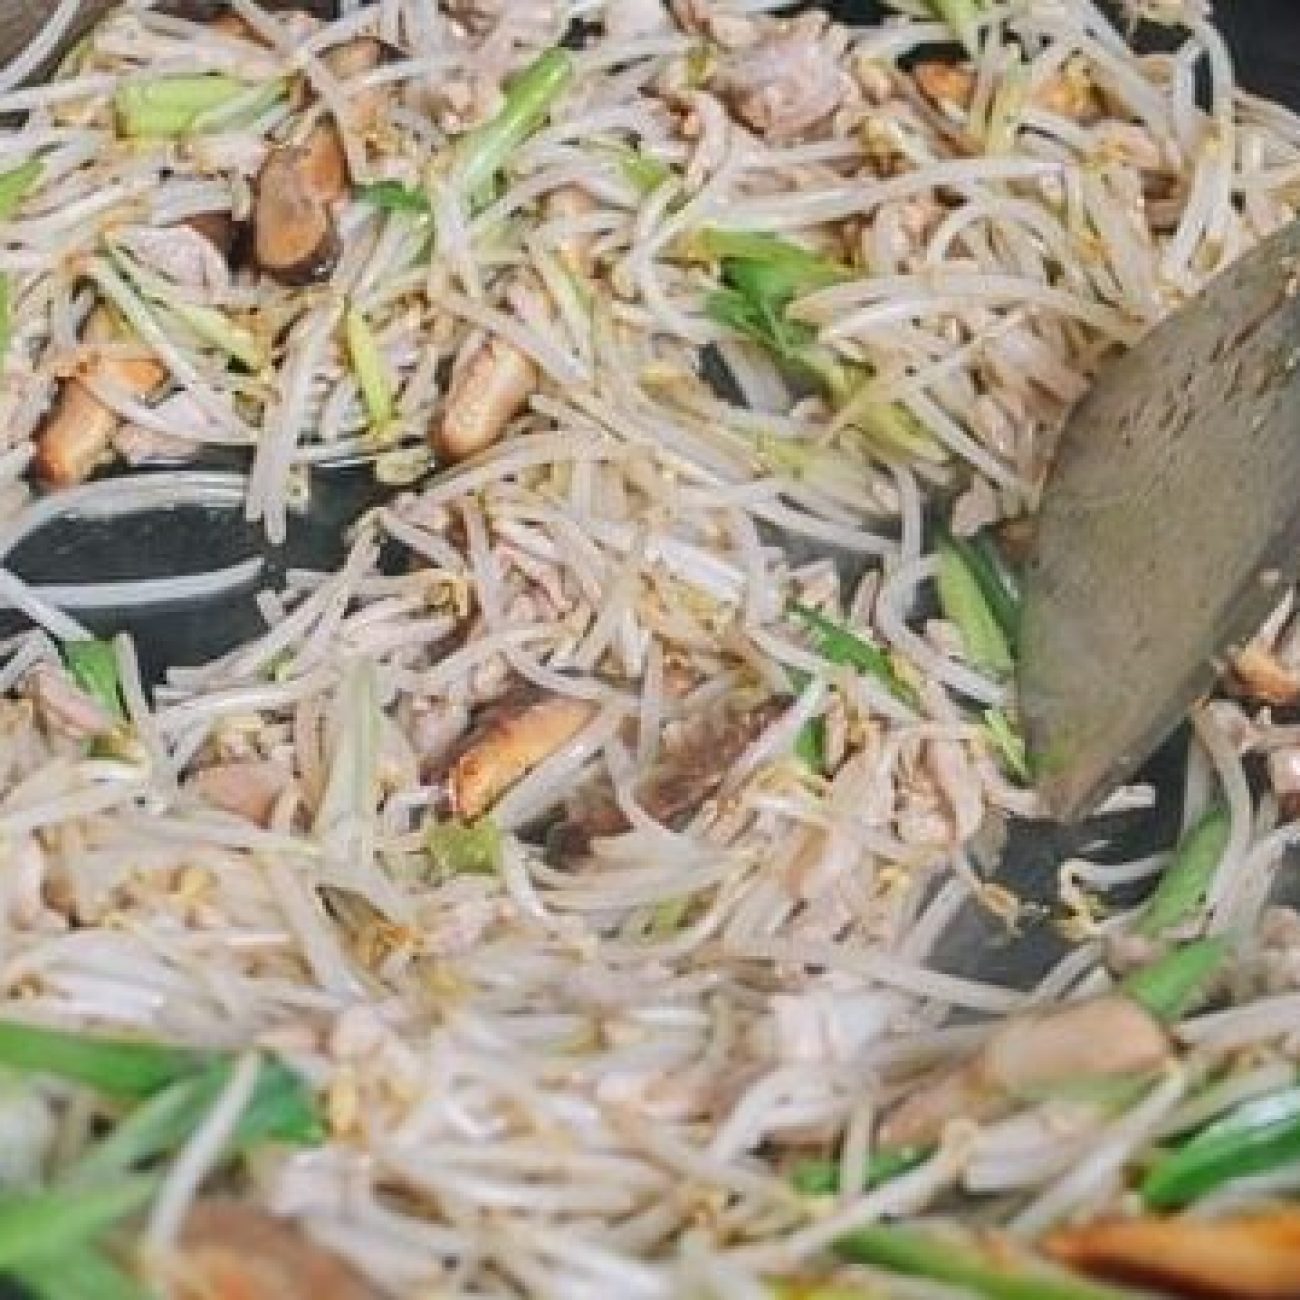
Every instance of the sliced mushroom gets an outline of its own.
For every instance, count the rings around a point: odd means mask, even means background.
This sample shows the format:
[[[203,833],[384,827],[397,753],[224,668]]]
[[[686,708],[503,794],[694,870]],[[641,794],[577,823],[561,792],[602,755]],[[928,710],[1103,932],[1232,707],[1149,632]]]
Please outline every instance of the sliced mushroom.
[[[885,1145],[923,1145],[937,1140],[950,1120],[961,1118],[977,1121],[993,1120],[1011,1111],[1017,1102],[1075,1081],[1147,1075],[1170,1060],[1173,1048],[1160,1022],[1136,1002],[1117,994],[1069,1005],[1055,1012],[1015,1017],[994,1032],[975,1055],[954,1070],[914,1090],[883,1123],[880,1138]]]
[[[300,1229],[251,1206],[231,1200],[212,1200],[200,1203],[189,1215],[175,1257],[164,1266],[169,1300],[379,1300],[379,1292],[364,1281],[348,1264],[311,1240]]]
[[[642,809],[657,821],[675,829],[685,824],[716,794],[743,753],[786,711],[788,701],[773,700],[745,709],[728,708],[714,713],[689,728],[679,744],[668,748],[637,789],[637,799]],[[550,840],[557,852],[584,852],[593,839],[621,834],[629,829],[628,821],[607,787],[577,798],[571,806],[567,820]]]
[[[121,423],[117,414],[100,402],[83,382],[74,377],[64,381],[51,411],[36,436],[34,471],[40,480],[57,489],[85,481],[111,452],[112,437]],[[117,384],[134,397],[146,397],[166,379],[166,369],[152,358],[123,358],[93,355],[85,374]],[[92,313],[83,332],[83,341],[92,345],[121,339],[110,313],[101,307]]]
[[[350,180],[345,150],[334,121],[324,119],[314,127],[303,144],[275,149],[264,163],[257,180],[253,220],[254,253],[259,268],[284,285],[299,286],[325,281],[332,272],[342,251],[331,207],[347,194]],[[326,52],[322,60],[333,74],[345,82],[379,65],[385,53],[381,43],[370,38],[361,38]],[[382,100],[377,90],[353,96],[349,108],[360,123],[368,125]]]
[[[524,700],[506,701],[490,710],[480,725],[476,727],[450,767],[448,786],[453,815],[471,822],[483,817],[503,794],[539,764],[578,735],[597,713],[594,703],[559,695],[547,695]]]
[[[1099,1223],[1059,1232],[1048,1241],[1048,1249],[1059,1261],[1081,1272],[1117,1281],[1159,1287],[1161,1292],[1190,1297],[1220,1297],[1224,1300],[1300,1300],[1300,1210],[1289,1207],[1218,1220],[1179,1218],[1143,1218]]]
[[[326,280],[335,267],[342,249],[327,194],[336,173],[328,151],[318,152],[308,146],[279,148],[269,155],[257,179],[253,224],[254,257],[260,269],[285,286],[302,286]]]
[[[442,417],[433,428],[431,443],[440,456],[452,462],[464,460],[484,450],[500,439],[509,423],[524,409],[539,383],[539,371],[532,359],[500,338],[492,337],[471,346],[458,360]]]
[[[1036,86],[1032,99],[1034,105],[1058,116],[1081,122],[1093,122],[1100,116],[1102,107],[1095,88],[1083,68],[1067,67]],[[912,76],[924,95],[941,108],[966,110],[973,100],[976,86],[976,74],[970,66],[939,62],[921,62],[912,69]]]

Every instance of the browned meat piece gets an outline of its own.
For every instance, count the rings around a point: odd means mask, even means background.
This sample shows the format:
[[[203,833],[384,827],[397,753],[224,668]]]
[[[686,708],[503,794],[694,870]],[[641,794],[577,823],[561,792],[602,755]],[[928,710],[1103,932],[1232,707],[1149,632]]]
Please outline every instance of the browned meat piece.
[[[1159,1288],[1163,1294],[1231,1300],[1300,1300],[1300,1210],[1288,1207],[1218,1220],[1179,1218],[1144,1218],[1099,1223],[1057,1232],[1048,1243],[1051,1254],[1071,1268],[1103,1278]]]
[[[52,410],[36,436],[35,474],[52,488],[68,487],[85,481],[111,453],[112,438],[121,423],[117,414],[101,403],[78,378],[70,378],[62,384]],[[85,372],[88,376],[114,382],[135,397],[144,397],[156,390],[168,374],[161,363],[151,358],[118,358],[94,356]],[[108,310],[99,308],[90,315],[82,337],[89,344],[111,342],[121,337]]]
[[[1171,1058],[1172,1046],[1162,1026],[1149,1012],[1128,997],[1114,995],[1077,1003],[1048,1013],[1019,1016],[1000,1026],[976,1053],[959,1067],[917,1087],[887,1118],[881,1128],[880,1141],[889,1146],[923,1145],[937,1140],[952,1119],[992,1120],[1008,1112],[1022,1099],[1074,1080],[1140,1075],[1154,1071]]]
[[[448,778],[448,791],[452,814],[471,823],[485,815],[502,795],[548,757],[569,742],[595,717],[598,708],[590,702],[564,696],[531,694],[525,698],[507,699],[485,713],[451,763]]]

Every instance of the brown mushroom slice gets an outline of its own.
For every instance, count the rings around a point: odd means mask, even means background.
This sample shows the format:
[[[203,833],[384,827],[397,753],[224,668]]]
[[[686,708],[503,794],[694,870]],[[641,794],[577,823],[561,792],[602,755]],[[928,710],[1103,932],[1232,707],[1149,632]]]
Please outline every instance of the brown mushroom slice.
[[[346,154],[336,124],[328,119],[318,122],[301,145],[280,147],[269,155],[258,177],[253,220],[254,253],[259,268],[281,283],[293,287],[322,282],[329,277],[337,263],[341,248],[331,206],[348,194],[350,179]],[[322,60],[336,77],[346,82],[378,66],[384,58],[384,45],[371,38],[360,38],[327,52]],[[380,92],[372,90],[352,96],[350,109],[362,126],[371,122],[381,100]]]
[[[520,701],[506,701],[489,711],[483,722],[475,729],[451,766],[447,781],[452,814],[466,821],[477,821],[508,790],[543,761],[577,736],[594,718],[598,710],[593,703],[571,697],[548,695]]]
[[[120,424],[118,415],[98,400],[86,385],[75,377],[63,382],[51,411],[36,435],[36,453],[32,467],[39,480],[56,489],[84,482],[111,453],[112,439]],[[85,373],[115,383],[135,397],[148,396],[163,382],[168,371],[152,358],[122,358],[98,356]],[[83,332],[83,340],[90,344],[107,342],[120,338],[109,312],[101,307],[92,312]]]
[[[291,287],[309,285],[327,279],[336,265],[342,249],[327,195],[334,178],[333,162],[328,150],[318,151],[310,145],[276,149],[269,155],[258,176],[253,221],[253,253],[259,268],[278,282]]]
[[[224,1199],[200,1202],[187,1218],[175,1257],[164,1266],[169,1300],[379,1300],[380,1293],[340,1258],[313,1242],[298,1228],[249,1205]]]
[[[641,808],[656,821],[675,829],[685,824],[717,793],[742,755],[788,708],[789,700],[773,699],[748,708],[728,708],[717,711],[692,728],[679,747],[664,753],[637,787],[637,800]],[[585,852],[593,839],[622,834],[629,829],[628,821],[607,787],[577,797],[569,810],[569,815],[549,841],[557,852]]]
[[[304,145],[303,172],[307,183],[319,198],[329,203],[337,202],[348,194],[350,178],[346,154],[336,124],[327,118],[316,125]],[[371,38],[361,38],[330,50],[322,56],[322,62],[337,79],[345,83],[375,68],[383,61],[384,48],[380,42]],[[370,126],[382,101],[382,93],[375,89],[348,94],[348,107],[354,122],[364,130]]]
[[[1161,1023],[1135,1001],[1121,995],[1107,995],[1047,1013],[1016,1016],[997,1029],[974,1055],[957,1068],[916,1088],[886,1119],[880,1131],[881,1143],[891,1146],[925,1145],[937,1140],[950,1120],[960,1118],[978,1121],[993,1120],[1011,1111],[1018,1102],[1074,1082],[1149,1075],[1168,1062],[1174,1050]]]
[[[1104,1222],[1059,1231],[1047,1242],[1049,1252],[1059,1261],[1080,1272],[1106,1279],[1161,1288],[1162,1293],[1188,1297],[1217,1297],[1223,1300],[1300,1300],[1300,1209],[1286,1207],[1217,1220],[1182,1218],[1142,1218]]]
[[[500,439],[509,423],[524,410],[540,381],[539,369],[530,357],[500,338],[493,337],[471,346],[473,350],[459,359],[442,416],[432,430],[431,442],[436,452],[447,461],[458,462],[485,450]]]

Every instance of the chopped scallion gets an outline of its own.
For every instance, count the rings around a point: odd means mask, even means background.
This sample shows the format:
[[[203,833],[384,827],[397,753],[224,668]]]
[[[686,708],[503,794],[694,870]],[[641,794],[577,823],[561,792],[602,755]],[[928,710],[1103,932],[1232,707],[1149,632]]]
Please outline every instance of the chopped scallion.
[[[1000,678],[1009,676],[1014,666],[1010,644],[982,589],[980,582],[962,554],[948,539],[941,539],[938,546],[938,589],[940,604],[945,618],[957,628],[970,661],[976,666]]]
[[[491,819],[485,818],[469,825],[453,821],[435,823],[426,835],[426,849],[435,868],[442,875],[476,874],[489,875],[499,872],[502,860],[503,840],[501,831]]]
[[[839,624],[817,611],[798,602],[792,602],[789,610],[810,630],[817,653],[833,664],[851,667],[876,679],[900,701],[913,707],[917,702],[915,692],[900,679],[885,651],[865,637]]]
[[[1150,965],[1132,973],[1122,982],[1121,989],[1126,995],[1139,1003],[1160,1020],[1170,1023],[1180,1020],[1202,995],[1229,955],[1231,946],[1229,938],[1219,936],[1179,946]]]
[[[193,131],[204,115],[232,103],[249,90],[249,84],[234,78],[218,74],[166,77],[151,81],[131,82],[120,87],[114,100],[120,134],[129,138],[163,138],[183,135]]]
[[[384,210],[428,215],[432,209],[429,199],[424,190],[404,185],[397,181],[385,180],[357,186],[355,192],[359,200]]]
[[[932,1153],[930,1147],[886,1147],[873,1153],[867,1165],[864,1183],[865,1189],[872,1189],[921,1165]],[[837,1160],[806,1160],[797,1165],[791,1173],[790,1180],[795,1189],[804,1195],[821,1196],[837,1194],[841,1188],[841,1167]]]
[[[1234,1180],[1271,1173],[1282,1168],[1300,1165],[1300,1089],[1292,1088],[1250,1100],[1198,1132],[1185,1145],[1155,1163],[1141,1185],[1143,1201],[1155,1209],[1175,1209],[1187,1205]]]
[[[546,120],[555,102],[571,84],[575,69],[572,55],[567,50],[556,48],[545,52],[510,82],[506,89],[504,106],[494,118],[464,135],[456,145],[456,176],[466,194],[474,198],[496,178],[510,157]]]
[[[0,1065],[29,1073],[49,1075],[94,1088],[107,1096],[126,1099],[146,1097],[210,1064],[212,1057],[192,1049],[123,1039],[110,1039],[0,1020]]]
[[[1027,785],[1031,778],[1026,742],[1003,709],[989,709],[984,712],[984,731],[1007,772],[1016,780]]]
[[[345,330],[351,364],[361,391],[372,431],[380,435],[389,427],[395,415],[395,400],[390,370],[371,327],[362,313],[354,308],[345,313]]]
[[[111,643],[91,639],[63,643],[62,653],[66,666],[79,687],[114,718],[122,720],[125,716],[122,700],[119,671],[116,653]]]
[[[10,218],[38,183],[43,173],[43,165],[34,158],[13,169],[0,173],[0,221]]]
[[[988,1300],[1136,1300],[1132,1293],[1074,1278],[1038,1264],[1034,1259],[1007,1247],[985,1251],[938,1233],[899,1226],[872,1225],[857,1230],[835,1243],[836,1253],[848,1260],[905,1275],[951,1284]]]
[[[1134,926],[1137,933],[1149,937],[1157,937],[1193,918],[1204,900],[1215,872],[1226,848],[1230,832],[1230,820],[1224,807],[1215,807],[1205,814],[1180,842],[1174,856]]]
[[[600,146],[614,157],[624,178],[641,197],[647,197],[655,192],[673,176],[673,169],[664,162],[638,149],[619,143],[611,143]]]
[[[58,1187],[34,1193],[0,1198],[0,1271],[17,1263],[49,1259],[93,1243],[106,1229],[143,1209],[156,1191],[158,1179],[148,1176],[133,1176],[85,1187]]]

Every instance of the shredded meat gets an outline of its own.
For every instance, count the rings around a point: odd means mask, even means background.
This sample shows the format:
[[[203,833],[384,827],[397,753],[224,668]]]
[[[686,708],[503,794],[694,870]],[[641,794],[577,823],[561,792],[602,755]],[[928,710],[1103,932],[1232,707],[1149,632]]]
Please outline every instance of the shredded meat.
[[[733,51],[723,59],[713,83],[739,119],[758,134],[772,141],[785,142],[808,136],[827,123],[849,95],[856,92],[856,84],[841,63],[848,43],[847,32],[830,22],[824,13],[808,11],[766,33],[756,44]]]
[[[99,703],[82,690],[65,670],[52,664],[36,667],[26,677],[25,688],[35,707],[38,716],[47,728],[78,741],[87,741],[106,734],[114,729],[117,721]]]

